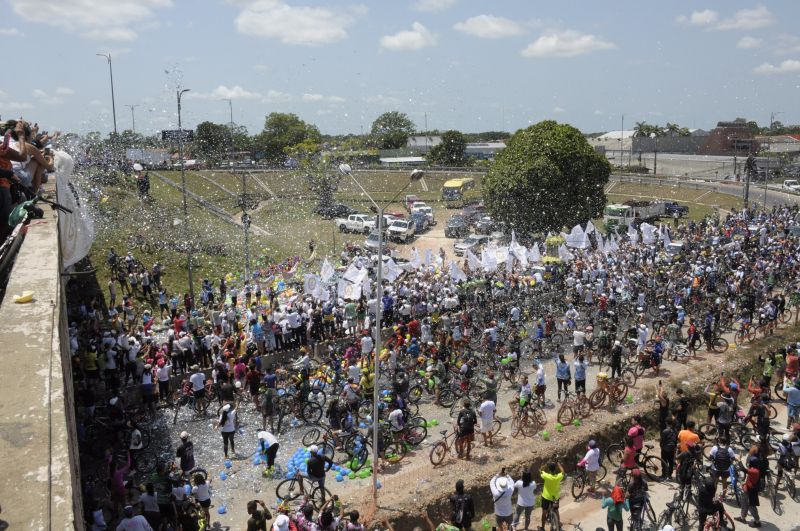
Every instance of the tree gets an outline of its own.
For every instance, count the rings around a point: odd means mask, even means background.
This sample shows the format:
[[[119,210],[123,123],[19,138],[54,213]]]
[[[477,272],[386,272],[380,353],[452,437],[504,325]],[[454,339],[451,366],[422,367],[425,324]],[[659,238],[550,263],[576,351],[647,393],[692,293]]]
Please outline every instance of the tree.
[[[464,166],[467,161],[465,152],[466,148],[466,142],[462,133],[455,130],[448,130],[442,134],[442,139],[441,143],[433,147],[427,154],[427,159],[429,163],[447,166]]]
[[[650,131],[652,126],[643,121],[637,122],[634,128],[634,137],[644,137],[649,136]]]
[[[564,226],[569,227],[601,216],[606,203],[604,188],[608,181],[611,170],[608,161],[591,147],[579,130],[569,125],[548,121],[543,121],[515,133],[508,143],[506,149],[499,154],[483,181],[483,196],[486,207],[494,219],[505,222],[519,233],[526,234],[560,230]]]
[[[376,139],[379,149],[397,149],[405,146],[407,142],[408,136],[414,132],[415,128],[414,124],[405,113],[401,113],[397,111],[392,111],[381,114],[372,124],[371,133]]]
[[[197,125],[195,136],[195,148],[198,154],[207,159],[212,161],[216,161],[220,160],[225,152],[230,151],[231,147],[231,132],[229,127],[225,125],[205,121]]]
[[[669,136],[673,137],[675,136],[679,136],[681,128],[677,124],[673,123],[667,122],[664,128],[664,132]]]
[[[255,140],[255,145],[269,161],[277,163],[286,160],[285,148],[290,147],[308,141],[319,144],[321,137],[320,133],[316,126],[307,123],[294,114],[282,113],[272,113],[266,117],[264,128]]]
[[[334,194],[337,190],[341,175],[338,170],[333,170],[328,160],[323,157],[309,158],[302,160],[300,169],[298,171],[304,178],[309,188],[318,198],[318,202],[315,211],[321,213],[329,209],[334,206]]]

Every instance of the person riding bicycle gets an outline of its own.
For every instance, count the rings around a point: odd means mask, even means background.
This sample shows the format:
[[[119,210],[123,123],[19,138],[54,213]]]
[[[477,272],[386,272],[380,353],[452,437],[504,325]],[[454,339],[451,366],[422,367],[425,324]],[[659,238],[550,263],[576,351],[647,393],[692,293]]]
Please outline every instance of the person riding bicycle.
[[[576,322],[579,316],[579,313],[572,303],[570,304],[567,310],[564,315],[566,325],[568,330],[572,331],[576,329]]]
[[[332,460],[327,456],[320,452],[318,446],[312,444],[309,448],[311,455],[307,463],[307,477],[312,483],[316,482],[320,488],[323,503],[326,497],[325,488],[325,484],[326,464],[331,465],[333,464]]]
[[[722,498],[726,496],[728,484],[728,480],[730,476],[729,468],[735,459],[735,451],[729,446],[727,437],[720,437],[716,445],[710,450],[710,458],[712,463],[711,470],[712,477],[715,481],[720,479],[722,483]]]
[[[459,413],[455,424],[455,428],[457,432],[457,436],[455,441],[455,445],[458,457],[470,460],[470,456],[472,447],[472,443],[474,439],[474,430],[477,423],[477,415],[472,407],[469,399],[464,399],[463,404],[463,408]]]
[[[520,409],[521,410],[529,406],[532,399],[533,390],[527,376],[522,376],[518,393],[517,392],[516,400]]]
[[[770,396],[765,393],[754,398],[753,402],[746,416],[743,421],[743,424],[746,424],[755,418],[755,429],[758,434],[761,441],[766,441],[770,430],[770,421],[768,411],[765,405]]]
[[[716,482],[714,478],[706,478],[697,496],[697,507],[699,519],[699,528],[703,529],[709,516],[717,514],[719,523],[725,522],[724,509],[721,501],[716,494]]]
[[[597,472],[600,468],[600,460],[601,454],[599,449],[595,440],[589,440],[586,453],[583,458],[577,464],[578,467],[585,467],[587,473],[588,485],[588,493],[594,493],[595,489],[595,484]]]
[[[627,492],[632,518],[642,518],[644,509],[648,498],[648,486],[642,475],[641,470],[637,468],[632,470],[631,475],[631,480],[628,486]]]
[[[559,513],[559,504],[561,484],[565,476],[565,472],[563,467],[560,462],[550,462],[547,467],[547,471],[540,469],[540,476],[543,481],[543,487],[541,497],[542,514],[541,521],[541,529],[544,529],[549,510],[552,508],[557,516]]]
[[[777,451],[778,455],[776,485],[780,485],[784,469],[790,474],[792,475],[797,468],[798,460],[795,450],[797,443],[794,442],[794,436],[789,433],[785,433],[778,445]]]

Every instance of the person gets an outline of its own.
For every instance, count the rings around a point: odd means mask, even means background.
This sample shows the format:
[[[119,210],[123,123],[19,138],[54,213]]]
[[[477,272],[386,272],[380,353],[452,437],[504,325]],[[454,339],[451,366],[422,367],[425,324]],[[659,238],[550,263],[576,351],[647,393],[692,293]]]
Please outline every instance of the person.
[[[544,404],[545,400],[546,384],[544,368],[542,364],[534,364],[533,368],[536,370],[535,391],[537,398],[540,403]]]
[[[664,464],[663,477],[665,479],[671,478],[674,472],[677,444],[677,435],[674,428],[674,420],[671,416],[666,419],[665,428],[661,431],[660,440],[661,458]]]
[[[263,501],[259,500],[252,500],[247,503],[247,512],[249,516],[247,523],[247,531],[267,531],[267,520],[273,519],[271,513]],[[260,505],[261,509],[258,508]]]
[[[619,340],[615,340],[614,345],[611,351],[611,378],[621,377],[622,359],[623,350],[622,344]]]
[[[153,531],[153,529],[147,520],[143,515],[134,515],[134,508],[130,505],[126,505],[123,510],[123,517],[115,529],[118,531]]]
[[[260,431],[257,435],[261,455],[266,456],[267,462],[267,469],[269,473],[273,470],[276,456],[279,449],[279,444],[277,438],[271,433],[267,431]]]
[[[189,379],[192,385],[192,389],[193,395],[198,404],[197,409],[205,412],[204,404],[205,402],[205,375],[200,369],[199,365],[195,364],[190,367],[192,374]]]
[[[678,432],[679,451],[683,452],[686,451],[690,443],[699,444],[701,439],[695,430],[695,423],[692,419],[686,422],[686,427]]]
[[[524,513],[525,529],[529,528],[532,512],[535,506],[535,494],[536,484],[532,479],[532,474],[530,470],[526,470],[522,473],[522,477],[514,483],[514,488],[517,493],[517,502],[512,529],[519,529],[520,516]]]
[[[759,502],[759,486],[761,479],[760,470],[757,465],[757,459],[751,459],[749,455],[746,464],[746,478],[743,488],[744,492],[741,498],[741,514],[734,519],[742,523],[747,523],[747,517],[748,511],[752,515],[754,519],[749,525],[754,528],[761,527],[761,524],[758,510]]]
[[[558,356],[556,363],[557,394],[557,401],[560,402],[561,398],[562,388],[564,391],[565,398],[567,397],[568,389],[571,380],[570,365],[566,361],[563,353]]]
[[[488,393],[484,393],[485,399],[479,407],[480,425],[480,431],[484,441],[484,446],[493,446],[493,425],[496,412],[496,404],[488,398]]]
[[[469,399],[463,400],[463,409],[459,412],[456,423],[457,437],[455,444],[458,457],[468,460],[470,459],[472,444],[474,437],[474,428],[477,422],[475,411],[472,408]]]
[[[688,499],[692,485],[692,481],[698,456],[700,452],[695,442],[689,441],[686,446],[686,450],[681,451],[677,457],[677,475],[679,486],[679,490],[683,499]]]
[[[624,443],[623,457],[621,463],[621,470],[626,471],[631,471],[638,468],[637,459],[637,455],[633,439],[629,436],[626,435],[623,439]]]
[[[176,451],[176,456],[180,460],[179,465],[183,476],[195,468],[195,462],[193,450],[193,443],[189,440],[190,436],[189,432],[183,431],[180,435],[181,444]]]
[[[195,500],[200,506],[204,515],[205,522],[210,525],[210,513],[209,509],[211,505],[211,501],[209,485],[206,482],[205,476],[197,472],[193,478],[194,486],[191,491]]]
[[[724,437],[730,441],[730,431],[736,410],[734,401],[729,391],[723,391],[717,404],[717,412],[716,423],[719,436]]]
[[[785,378],[784,381],[783,390],[786,395],[787,409],[787,420],[786,429],[789,429],[793,423],[800,419],[800,380],[799,380],[793,384],[789,378]]]
[[[229,444],[233,454],[236,455],[234,436],[237,428],[237,409],[230,404],[226,404],[222,407],[217,426],[221,433],[223,440],[224,453],[226,460],[228,457],[228,448]]]
[[[658,417],[659,425],[659,429],[662,433],[666,428],[666,421],[669,416],[670,412],[669,410],[670,402],[669,398],[662,384],[661,380],[659,379],[657,389]]]
[[[290,531],[290,524],[292,524],[290,519],[288,515],[283,514],[279,514],[275,519],[272,526],[272,531]],[[298,529],[295,526],[294,530]]]
[[[474,502],[470,494],[465,492],[463,480],[459,479],[455,485],[455,493],[450,495],[449,499],[451,508],[451,523],[457,529],[470,531],[473,517],[475,516]]]
[[[623,531],[623,511],[630,511],[629,503],[621,486],[616,485],[608,498],[604,497],[601,504],[601,508],[607,508],[607,527],[609,531]]]
[[[356,510],[354,510],[349,513],[349,521],[346,521],[344,525],[344,531],[365,531],[364,525],[358,522],[361,514]],[[464,529],[469,529],[468,527]]]
[[[327,456],[320,452],[318,446],[312,445],[309,449],[311,456],[307,463],[307,474],[309,481],[317,483],[320,489],[322,497],[322,501],[324,502],[326,497],[325,484],[326,464],[331,465],[333,464],[332,460]]]
[[[551,507],[558,515],[558,502],[560,498],[560,488],[565,475],[564,469],[560,462],[550,462],[547,467],[547,471],[540,469],[540,476],[543,481],[543,488],[541,496],[542,515],[541,518],[541,528],[544,528],[547,518],[548,513]]]
[[[645,430],[641,425],[641,417],[638,415],[634,415],[631,420],[631,426],[626,434],[632,439],[634,448],[638,462],[644,443]]]
[[[689,411],[689,402],[683,390],[679,388],[676,391],[677,398],[673,414],[676,420],[676,429],[686,428]]]
[[[724,509],[721,502],[716,496],[716,482],[714,478],[710,477],[705,479],[699,491],[697,499],[697,505],[699,521],[699,529],[704,529],[705,523],[708,517],[714,514],[718,514],[719,522],[725,522]]]
[[[728,441],[726,437],[720,437],[716,445],[710,450],[710,459],[712,463],[711,472],[712,478],[716,481],[721,479],[722,485],[722,497],[724,498],[727,492],[728,480],[730,476],[730,465],[735,461],[735,451],[728,445]]]
[[[595,491],[595,485],[597,472],[600,468],[600,451],[595,440],[590,440],[587,446],[587,450],[585,455],[581,461],[579,461],[578,466],[585,467],[587,473],[588,485],[588,492],[592,495]]]
[[[586,372],[589,364],[586,362],[583,354],[580,354],[573,364],[574,366],[575,390],[575,394],[586,394]]]
[[[786,470],[788,474],[793,474],[797,467],[797,457],[795,454],[793,441],[794,437],[791,433],[787,433],[782,436],[782,440],[778,443],[778,455],[776,485],[780,485],[784,470]]]
[[[493,499],[494,510],[497,527],[501,529],[510,527],[513,520],[513,510],[512,497],[514,489],[514,483],[512,478],[506,474],[506,470],[503,466],[499,475],[494,475],[490,481],[490,488]]]
[[[637,468],[631,471],[631,480],[628,486],[627,496],[632,517],[641,522],[644,515],[643,514],[647,500],[648,494],[648,486],[642,475],[641,470]]]
[[[142,507],[142,512],[148,523],[155,529],[160,529],[161,523],[161,515],[157,501],[157,496],[155,490],[155,486],[152,482],[148,482],[145,486],[145,492],[140,495],[139,502]]]

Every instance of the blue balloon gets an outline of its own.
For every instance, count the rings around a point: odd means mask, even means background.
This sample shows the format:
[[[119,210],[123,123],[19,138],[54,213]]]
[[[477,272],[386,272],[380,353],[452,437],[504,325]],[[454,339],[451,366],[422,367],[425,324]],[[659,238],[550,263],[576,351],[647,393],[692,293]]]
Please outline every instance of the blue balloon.
[[[286,476],[287,479],[293,479],[295,477],[295,473],[293,472],[288,472]]]
[[[232,467],[232,463],[231,461],[226,459],[224,462],[224,466],[229,469]]]
[[[228,477],[228,475],[223,471],[221,471],[219,476],[222,481],[225,481]]]
[[[225,505],[221,505],[217,510],[218,514],[224,514],[228,511],[227,510]]]
[[[378,489],[382,488],[382,484],[379,479],[378,481],[377,479],[376,485],[377,489]]]

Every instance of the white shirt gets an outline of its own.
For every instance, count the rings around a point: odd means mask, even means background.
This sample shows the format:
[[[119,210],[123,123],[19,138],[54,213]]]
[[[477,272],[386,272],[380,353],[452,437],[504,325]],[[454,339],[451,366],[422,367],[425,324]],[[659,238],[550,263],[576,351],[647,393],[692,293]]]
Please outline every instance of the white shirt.
[[[119,524],[116,529],[118,531],[152,531],[152,528],[143,515],[137,515],[130,518],[124,518]]]
[[[374,344],[373,339],[369,336],[364,336],[361,340],[361,344],[362,354],[368,354],[372,351]]]
[[[599,459],[600,461],[600,451],[598,447],[594,449],[589,449],[585,455],[584,459],[586,463],[586,470],[589,472],[598,471],[600,467]]]
[[[204,501],[210,499],[209,488],[209,484],[204,484],[200,485],[192,487],[192,492],[194,496],[197,501]]]
[[[395,409],[390,413],[388,418],[390,422],[393,431],[398,431],[403,429],[404,425],[403,412],[399,409]]]
[[[495,514],[499,516],[510,516],[513,512],[513,508],[512,497],[514,489],[514,480],[509,476],[505,476],[506,484],[507,484],[505,489],[500,489],[498,483],[501,478],[495,476],[490,482],[490,487],[494,502]]]
[[[579,330],[575,330],[573,333],[573,345],[579,347],[584,345],[585,337],[586,336],[585,332]]]
[[[535,493],[536,483],[532,480],[528,486],[523,486],[522,479],[515,481],[514,487],[518,494],[517,505],[523,507],[533,507],[535,504]]]
[[[205,383],[205,375],[200,372],[191,375],[189,380],[192,383],[193,391],[198,391],[204,389]]]
[[[221,427],[222,432],[235,432],[236,414],[236,410],[231,408],[228,412],[227,418],[225,422]],[[221,423],[224,415],[224,411],[220,416],[219,422]]]
[[[155,495],[151,495],[145,492],[140,495],[139,502],[143,504],[143,510],[151,512],[158,512],[159,510]]]
[[[490,400],[485,400],[479,407],[479,413],[482,421],[487,422],[491,422],[494,416],[495,408],[495,403]]]
[[[162,367],[157,367],[157,377],[159,381],[169,381],[170,377],[170,372],[172,367],[171,364],[167,364]]]
[[[536,385],[538,386],[542,386],[546,385],[545,382],[545,375],[543,367],[540,366],[536,374]]]
[[[262,438],[265,442],[265,447],[268,448],[275,444],[279,443],[277,439],[272,433],[264,431],[266,432],[263,432],[263,437],[259,437]]]

